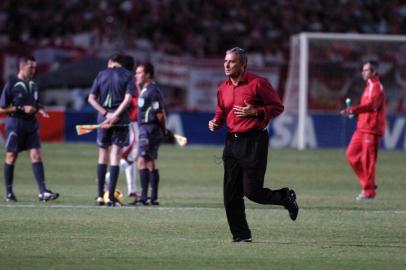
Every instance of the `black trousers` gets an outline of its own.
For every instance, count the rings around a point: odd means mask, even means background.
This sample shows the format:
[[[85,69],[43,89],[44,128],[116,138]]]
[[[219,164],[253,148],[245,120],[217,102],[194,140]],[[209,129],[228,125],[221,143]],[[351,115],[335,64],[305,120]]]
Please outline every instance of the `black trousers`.
[[[223,154],[224,168],[224,203],[229,226],[234,239],[239,238],[251,238],[251,233],[246,218],[244,201],[243,196],[257,203],[262,204],[285,205],[287,198],[288,189],[272,190],[263,187],[267,163],[269,136],[267,130],[257,130],[244,133],[228,133],[226,140]]]

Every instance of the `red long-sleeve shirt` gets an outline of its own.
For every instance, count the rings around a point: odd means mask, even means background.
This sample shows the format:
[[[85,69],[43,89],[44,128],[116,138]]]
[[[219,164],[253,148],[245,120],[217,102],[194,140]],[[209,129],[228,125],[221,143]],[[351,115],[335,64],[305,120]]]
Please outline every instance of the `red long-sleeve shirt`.
[[[226,122],[228,129],[229,132],[247,132],[253,130],[259,130],[267,127],[271,119],[277,116],[283,112],[284,108],[278,95],[267,80],[252,73],[246,71],[236,86],[233,85],[230,79],[225,80],[219,87],[217,95],[217,105],[213,121],[220,127]],[[243,107],[247,106],[246,103],[253,105],[257,111],[257,116],[247,117],[239,117],[234,114],[234,110],[233,108],[235,105]]]
[[[137,113],[138,109],[138,99],[140,91],[139,92],[139,87],[136,83],[136,95],[132,98],[130,106],[130,119],[132,122],[136,122],[138,117]]]
[[[385,101],[384,88],[380,82],[378,76],[375,76],[367,80],[365,88],[364,88],[360,103],[359,105],[353,106],[351,108],[352,113],[358,115],[357,128],[360,132],[375,134],[381,136],[384,134],[385,126],[385,114],[386,108]]]

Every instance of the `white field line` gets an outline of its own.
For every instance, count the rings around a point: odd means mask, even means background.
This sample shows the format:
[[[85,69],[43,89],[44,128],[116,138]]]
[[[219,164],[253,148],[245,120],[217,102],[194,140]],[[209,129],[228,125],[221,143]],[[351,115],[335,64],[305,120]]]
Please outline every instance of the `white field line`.
[[[65,209],[100,209],[113,208],[111,207],[91,205],[73,205],[35,204],[16,204],[0,204],[0,209],[3,208],[42,208]],[[224,211],[224,208],[220,207],[180,207],[168,207],[146,206],[124,206],[122,207],[114,207],[114,209],[126,209],[143,210],[174,211],[182,210],[189,211],[194,211],[198,210],[203,211]],[[381,213],[385,213],[406,214],[406,210],[385,210],[361,209],[357,210],[353,209],[347,210],[338,208],[338,209],[328,211],[360,212],[361,211],[366,212]],[[247,208],[247,211],[272,211],[276,212],[281,211],[287,211],[283,208],[278,209],[274,208]],[[300,211],[314,211],[312,210],[306,210],[300,207]]]
[[[57,208],[64,209],[104,209],[108,208],[121,209],[125,209],[160,210],[223,210],[223,208],[195,207],[168,207],[146,206],[129,206],[115,207],[111,207],[91,205],[62,205],[42,204],[44,205],[38,204],[16,204],[0,204],[0,208],[54,208],[59,209]],[[276,210],[278,209],[273,209]]]

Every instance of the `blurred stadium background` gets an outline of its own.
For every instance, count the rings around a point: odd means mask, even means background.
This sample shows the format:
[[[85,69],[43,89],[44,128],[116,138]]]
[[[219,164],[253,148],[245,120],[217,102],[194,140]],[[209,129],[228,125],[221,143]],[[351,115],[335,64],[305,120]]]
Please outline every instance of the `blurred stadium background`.
[[[297,131],[297,117],[282,117],[271,124],[271,148],[297,147],[298,136],[308,135],[304,143],[306,148],[330,147],[342,147],[346,145],[356,122],[339,118],[338,112],[343,106],[345,97],[350,96],[356,103],[363,84],[359,71],[360,62],[368,57],[381,61],[381,74],[388,98],[390,123],[383,147],[389,149],[406,149],[405,130],[406,120],[403,115],[406,111],[406,41],[400,42],[389,48],[379,41],[379,36],[401,35],[406,32],[406,5],[404,1],[346,0],[321,1],[317,0],[295,1],[272,0],[268,1],[235,1],[231,0],[213,1],[194,0],[190,1],[171,0],[161,1],[88,1],[71,0],[63,1],[37,0],[26,1],[6,0],[0,2],[0,80],[1,86],[17,69],[17,54],[30,52],[37,58],[39,65],[36,79],[41,89],[41,97],[46,106],[52,106],[55,116],[48,121],[42,121],[42,134],[44,141],[94,141],[94,134],[80,137],[75,135],[73,126],[78,123],[94,123],[94,113],[86,101],[90,85],[99,70],[105,67],[107,57],[117,50],[131,55],[138,61],[148,60],[155,64],[157,71],[157,80],[164,89],[167,107],[170,113],[169,126],[177,132],[188,136],[191,144],[221,144],[224,132],[213,136],[208,133],[205,122],[210,118],[215,105],[217,84],[224,79],[222,64],[225,49],[238,45],[249,51],[249,68],[269,79],[284,101],[299,91],[299,74],[295,73],[300,55],[293,50],[294,44],[293,37],[304,32],[370,34],[378,35],[378,39],[372,43],[342,42],[330,41],[309,43],[309,59],[306,65],[309,70],[307,89],[309,128],[302,132]],[[0,119],[0,131],[4,135],[4,121]]]

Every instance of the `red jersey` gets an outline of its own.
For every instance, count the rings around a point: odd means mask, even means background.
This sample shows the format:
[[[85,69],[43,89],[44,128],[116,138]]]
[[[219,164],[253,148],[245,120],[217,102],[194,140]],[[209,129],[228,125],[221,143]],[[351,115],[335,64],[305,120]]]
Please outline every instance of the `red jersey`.
[[[358,115],[357,128],[360,132],[375,134],[381,136],[384,134],[385,126],[385,115],[386,107],[385,102],[384,89],[382,85],[379,80],[379,76],[374,76],[367,80],[361,99],[360,105],[352,106],[351,109],[352,113]]]
[[[137,110],[138,96],[136,96],[132,98],[130,105],[130,118],[131,122],[136,122],[137,120]]]
[[[271,119],[277,116],[283,112],[284,108],[278,95],[269,82],[266,79],[246,71],[236,86],[233,85],[230,79],[225,80],[218,88],[217,99],[217,105],[214,118],[213,119],[220,128],[226,121],[229,132],[247,132],[253,130],[259,130],[267,127]],[[238,106],[245,107],[247,103],[253,105],[257,111],[257,116],[249,117],[239,117],[235,115],[233,107],[236,105]]]
[[[136,122],[138,117],[137,114],[138,102],[139,92],[139,87],[136,83],[136,92],[135,96],[132,99],[130,105],[130,118],[131,122]]]

